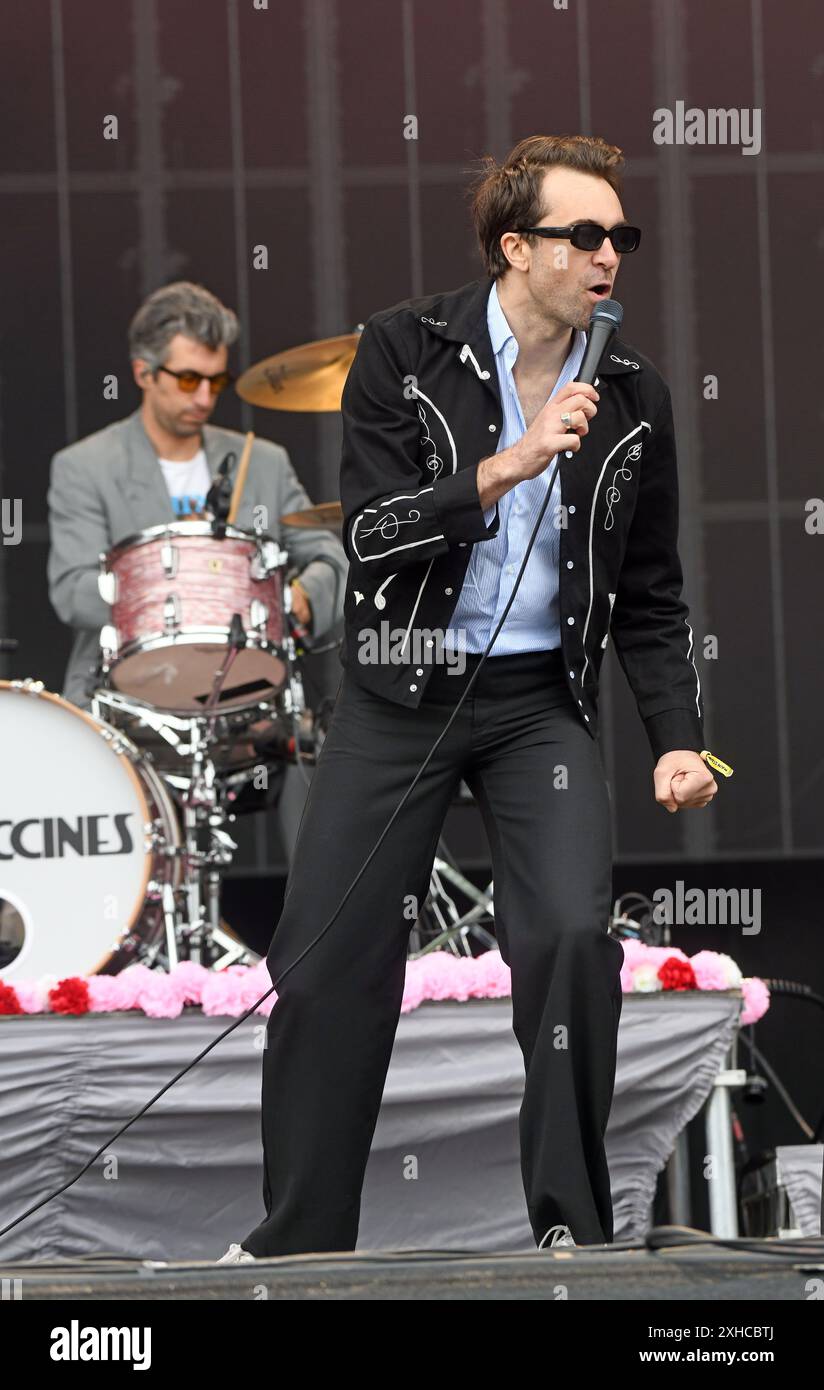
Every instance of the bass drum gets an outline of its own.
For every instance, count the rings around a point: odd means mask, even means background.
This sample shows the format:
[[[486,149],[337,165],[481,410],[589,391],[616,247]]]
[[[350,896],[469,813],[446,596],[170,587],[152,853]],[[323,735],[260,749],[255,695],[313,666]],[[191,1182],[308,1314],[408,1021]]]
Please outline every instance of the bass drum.
[[[182,870],[181,834],[174,806],[157,772],[122,733],[32,681],[0,681],[0,765],[4,771],[0,788],[0,978],[8,981],[116,972],[135,958],[140,947],[164,932],[161,899],[179,884]]]

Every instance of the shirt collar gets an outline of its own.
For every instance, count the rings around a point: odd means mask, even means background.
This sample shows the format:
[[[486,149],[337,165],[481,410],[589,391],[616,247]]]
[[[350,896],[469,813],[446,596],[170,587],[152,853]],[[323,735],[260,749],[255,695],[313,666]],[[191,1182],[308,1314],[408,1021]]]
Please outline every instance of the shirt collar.
[[[501,307],[497,292],[497,282],[493,282],[487,305],[487,324],[493,352],[497,358],[510,340],[517,341]],[[582,360],[586,344],[586,334],[584,330],[576,330],[574,335],[568,360],[572,360],[577,370]]]
[[[514,335],[501,307],[497,291],[497,283],[493,282],[487,305],[487,322],[493,353],[497,357],[509,340],[514,339]]]

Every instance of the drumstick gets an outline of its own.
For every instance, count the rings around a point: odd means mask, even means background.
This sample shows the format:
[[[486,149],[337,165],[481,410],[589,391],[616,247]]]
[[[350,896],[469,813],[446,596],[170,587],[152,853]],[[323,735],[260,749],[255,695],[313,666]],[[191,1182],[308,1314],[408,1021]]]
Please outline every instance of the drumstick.
[[[243,493],[254,436],[254,432],[249,431],[246,436],[236,479],[233,491],[227,520],[229,524],[233,524],[236,519]]]

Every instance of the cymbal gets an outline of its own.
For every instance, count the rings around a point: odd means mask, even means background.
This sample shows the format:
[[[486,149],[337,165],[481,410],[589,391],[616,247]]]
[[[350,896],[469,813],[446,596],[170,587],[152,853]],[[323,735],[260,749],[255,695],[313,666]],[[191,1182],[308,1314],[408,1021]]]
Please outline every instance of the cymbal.
[[[341,502],[333,501],[281,516],[280,520],[282,524],[302,528],[317,527],[334,528],[343,524],[343,512]]]
[[[358,344],[360,334],[356,332],[287,349],[252,366],[243,373],[236,384],[236,390],[243,400],[266,408],[295,411],[339,411],[342,390]]]

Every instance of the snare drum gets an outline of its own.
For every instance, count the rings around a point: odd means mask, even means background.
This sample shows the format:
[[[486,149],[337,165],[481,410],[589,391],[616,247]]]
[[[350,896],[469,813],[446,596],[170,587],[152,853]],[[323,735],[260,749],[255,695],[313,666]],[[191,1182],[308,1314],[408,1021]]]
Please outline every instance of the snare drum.
[[[268,537],[227,525],[223,537],[217,537],[208,521],[185,521],[148,529],[117,546],[103,557],[99,585],[102,598],[112,606],[112,622],[101,634],[103,681],[114,689],[156,709],[185,713],[202,712],[208,703],[229,648],[233,619],[237,616],[245,641],[234,657],[213,707],[219,710],[239,709],[274,697],[286,683],[285,553]]]
[[[123,942],[157,930],[160,901],[167,886],[174,890],[181,879],[181,836],[174,805],[158,775],[123,734],[33,682],[1,682],[0,687],[0,918],[0,978],[35,980],[47,973],[59,977],[107,972],[129,962]]]

